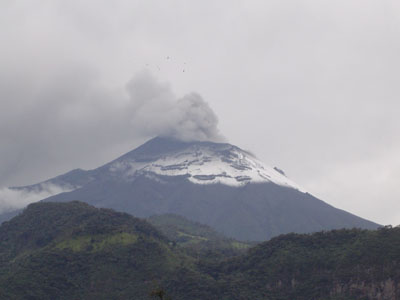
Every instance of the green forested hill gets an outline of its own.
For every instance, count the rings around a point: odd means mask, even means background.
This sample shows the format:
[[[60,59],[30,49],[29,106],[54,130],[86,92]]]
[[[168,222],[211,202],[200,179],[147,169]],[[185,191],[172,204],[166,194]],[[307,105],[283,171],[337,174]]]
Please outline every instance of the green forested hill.
[[[376,231],[358,230],[337,230],[306,235],[294,234],[283,235],[261,244],[252,249],[245,255],[220,264],[216,267],[222,279],[232,287],[241,286],[236,291],[237,296],[230,299],[300,299],[400,299],[400,228],[382,228]]]
[[[150,292],[164,277],[170,275],[183,261],[172,250],[166,238],[148,223],[127,214],[119,213],[106,209],[98,209],[80,202],[70,203],[39,203],[30,205],[23,213],[0,227],[0,255],[1,259],[0,278],[0,299],[147,299]]]
[[[172,242],[185,250],[190,255],[207,257],[208,260],[212,259],[216,260],[245,253],[250,247],[257,244],[254,242],[243,242],[230,238],[228,238],[217,232],[209,226],[192,221],[182,216],[171,214],[165,214],[161,215],[156,215],[145,219],[149,222],[163,233]]]
[[[0,226],[0,299],[160,299],[157,295],[149,296],[152,290],[162,287],[166,294],[164,298],[190,300],[195,299],[216,300],[241,299],[301,300],[326,299],[400,299],[400,228],[383,228],[375,231],[357,230],[339,230],[309,234],[293,234],[283,235],[253,247],[242,255],[221,252],[221,247],[233,242],[203,227],[175,216],[165,216],[152,221],[160,228],[167,227],[162,233],[146,221],[106,209],[99,209],[80,202],[64,203],[38,203],[30,205],[23,213]],[[178,240],[184,235],[183,242]]]

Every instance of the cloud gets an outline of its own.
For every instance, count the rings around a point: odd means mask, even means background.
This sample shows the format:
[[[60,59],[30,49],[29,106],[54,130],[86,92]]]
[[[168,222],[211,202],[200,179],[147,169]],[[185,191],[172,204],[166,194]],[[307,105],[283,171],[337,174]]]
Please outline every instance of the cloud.
[[[358,159],[341,163],[331,163],[322,175],[324,181],[313,178],[305,182],[305,186],[317,196],[331,203],[335,203],[339,207],[353,213],[357,212],[361,216],[384,225],[390,224],[395,225],[399,225],[400,215],[400,203],[398,197],[392,197],[398,192],[398,184],[400,180],[400,160],[397,147],[393,147],[382,150],[382,152],[366,159],[361,156]],[[359,197],[361,201],[354,201]]]
[[[0,189],[0,213],[3,213],[20,209],[26,206],[31,203],[37,202],[48,197],[64,192],[70,191],[71,189],[61,187],[56,185],[50,184],[41,184],[40,188],[33,190],[23,189],[23,190],[8,188],[4,188]]]

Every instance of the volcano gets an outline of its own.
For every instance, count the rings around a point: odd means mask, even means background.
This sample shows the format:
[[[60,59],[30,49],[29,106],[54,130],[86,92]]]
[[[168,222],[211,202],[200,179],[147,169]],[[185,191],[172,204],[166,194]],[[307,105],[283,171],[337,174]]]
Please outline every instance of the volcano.
[[[265,165],[250,153],[228,143],[200,142],[186,142],[164,137],[157,137],[113,161],[93,170],[77,169],[41,183],[13,189],[27,191],[39,191],[48,185],[56,186],[68,191],[44,199],[44,201],[63,202],[75,200],[83,201],[98,207],[104,207],[126,212],[138,217],[147,217],[160,214],[173,213],[210,226],[229,237],[241,240],[256,241],[267,240],[277,235],[292,232],[303,233],[342,228],[356,228],[376,229],[379,225],[334,207],[316,198],[286,177],[282,170]]]

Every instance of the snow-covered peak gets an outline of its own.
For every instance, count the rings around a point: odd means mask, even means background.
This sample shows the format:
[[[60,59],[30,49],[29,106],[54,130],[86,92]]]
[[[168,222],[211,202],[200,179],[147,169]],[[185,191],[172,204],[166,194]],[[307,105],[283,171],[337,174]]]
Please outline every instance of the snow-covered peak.
[[[184,176],[193,183],[198,184],[223,184],[233,186],[241,186],[250,183],[258,183],[269,182],[303,191],[299,186],[287,178],[281,170],[267,166],[257,159],[251,154],[235,146],[228,144],[205,142],[188,142],[170,141],[161,138],[157,138],[145,144],[134,151],[127,154],[107,165],[109,171],[116,175],[125,177],[126,179],[133,178],[139,175],[145,175],[152,178],[157,178],[153,175],[168,176]]]

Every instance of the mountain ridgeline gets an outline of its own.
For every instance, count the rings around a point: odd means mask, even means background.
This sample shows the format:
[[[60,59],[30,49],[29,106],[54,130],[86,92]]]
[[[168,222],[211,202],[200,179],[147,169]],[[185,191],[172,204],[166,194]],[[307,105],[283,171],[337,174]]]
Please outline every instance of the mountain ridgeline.
[[[41,202],[29,205],[22,213],[0,226],[0,299],[108,299],[239,300],[257,299],[278,300],[311,300],[400,299],[400,228],[383,227],[377,230],[346,229],[308,234],[293,234],[282,235],[252,247],[246,246],[249,250],[225,256],[217,251],[226,251],[229,244],[236,245],[234,240],[225,238],[208,227],[174,215],[157,216],[149,219],[157,228],[146,221],[129,215],[75,201],[64,203]],[[194,252],[197,244],[200,250]]]
[[[228,237],[244,241],[264,241],[280,234],[293,232],[304,233],[343,228],[353,228],[376,229],[378,225],[339,209],[335,208],[311,195],[286,177],[280,169],[266,166],[247,151],[226,143],[198,142],[184,142],[172,139],[157,137],[115,160],[96,169],[87,171],[78,169],[36,185],[15,188],[26,191],[39,191],[47,185],[53,185],[69,191],[49,197],[44,201],[61,202],[79,200],[99,207],[110,208],[145,218],[153,215],[174,214],[209,226]]]

